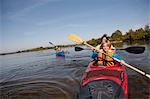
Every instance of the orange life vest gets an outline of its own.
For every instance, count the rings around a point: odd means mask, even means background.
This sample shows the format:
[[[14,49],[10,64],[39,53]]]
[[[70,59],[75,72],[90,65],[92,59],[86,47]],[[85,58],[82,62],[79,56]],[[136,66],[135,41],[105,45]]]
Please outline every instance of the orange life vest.
[[[115,64],[114,65],[114,60],[110,57],[102,53],[99,53],[98,56],[98,65],[110,66],[114,66]],[[110,50],[106,53],[111,56],[112,56],[115,51],[116,50]],[[104,52],[102,49],[101,52]]]

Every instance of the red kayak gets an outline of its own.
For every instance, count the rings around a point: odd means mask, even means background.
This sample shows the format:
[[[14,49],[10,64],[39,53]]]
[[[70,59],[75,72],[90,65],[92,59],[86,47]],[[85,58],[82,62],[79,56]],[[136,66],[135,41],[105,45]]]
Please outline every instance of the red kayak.
[[[125,68],[125,67],[118,63],[117,63],[113,66],[93,66],[94,62],[91,62],[87,68],[85,73],[83,75],[81,84],[80,93],[78,97],[80,99],[128,99],[128,81],[127,74]]]

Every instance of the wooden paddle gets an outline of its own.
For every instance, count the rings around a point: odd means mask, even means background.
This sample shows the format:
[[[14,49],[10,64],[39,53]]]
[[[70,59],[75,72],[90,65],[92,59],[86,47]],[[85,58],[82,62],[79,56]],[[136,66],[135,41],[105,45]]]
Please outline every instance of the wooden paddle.
[[[83,44],[91,48],[91,49],[95,49],[96,50],[101,53],[99,49],[97,49],[94,47],[90,45],[86,42],[81,39],[81,38],[74,34],[70,34],[68,37],[69,39],[77,43]],[[150,75],[145,73],[145,72],[142,71],[130,65],[123,61],[121,61],[116,58],[112,57],[109,55],[103,52],[104,54],[112,58],[122,64],[134,70],[139,73],[140,73],[145,76],[149,78],[150,80]]]
[[[130,47],[125,48],[123,49],[118,49],[118,48],[115,50],[124,50],[130,53],[139,54],[143,53],[145,51],[145,47],[141,46],[132,46]],[[75,51],[77,51],[88,50],[81,47],[75,47]]]

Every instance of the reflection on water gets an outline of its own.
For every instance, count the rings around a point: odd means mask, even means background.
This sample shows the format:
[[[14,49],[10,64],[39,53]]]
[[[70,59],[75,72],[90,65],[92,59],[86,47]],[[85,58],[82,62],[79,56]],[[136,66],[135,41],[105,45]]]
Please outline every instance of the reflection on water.
[[[0,56],[1,62],[2,62],[0,66],[0,88],[1,92],[0,97],[3,99],[76,99],[77,95],[79,91],[79,86],[81,79],[82,75],[90,61],[92,60],[90,57],[91,52],[89,51],[74,52],[73,48],[69,49],[68,49],[70,53],[65,55],[67,56],[65,57],[56,57],[54,53],[56,52],[50,50],[46,51],[35,52],[27,53],[14,54],[12,55]],[[150,95],[149,80],[146,78],[135,72],[134,71],[127,68],[127,72],[129,77],[129,98],[136,98],[138,97],[147,99]],[[150,55],[150,45],[145,45],[146,49],[146,51],[142,54],[137,55],[128,53],[124,51],[117,51],[118,54],[126,61],[130,64],[147,72],[150,73],[150,61],[149,63]]]

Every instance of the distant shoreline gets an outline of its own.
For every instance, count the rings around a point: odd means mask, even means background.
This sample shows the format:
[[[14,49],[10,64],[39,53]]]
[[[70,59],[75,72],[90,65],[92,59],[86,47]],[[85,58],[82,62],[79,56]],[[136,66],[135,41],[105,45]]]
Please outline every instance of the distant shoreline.
[[[21,53],[32,52],[45,50],[54,49],[56,48],[54,47],[36,47],[38,48],[34,48],[20,51],[12,52],[4,53],[0,53],[0,55],[7,55]],[[62,48],[73,47],[81,44],[74,44],[70,45],[55,45]]]

